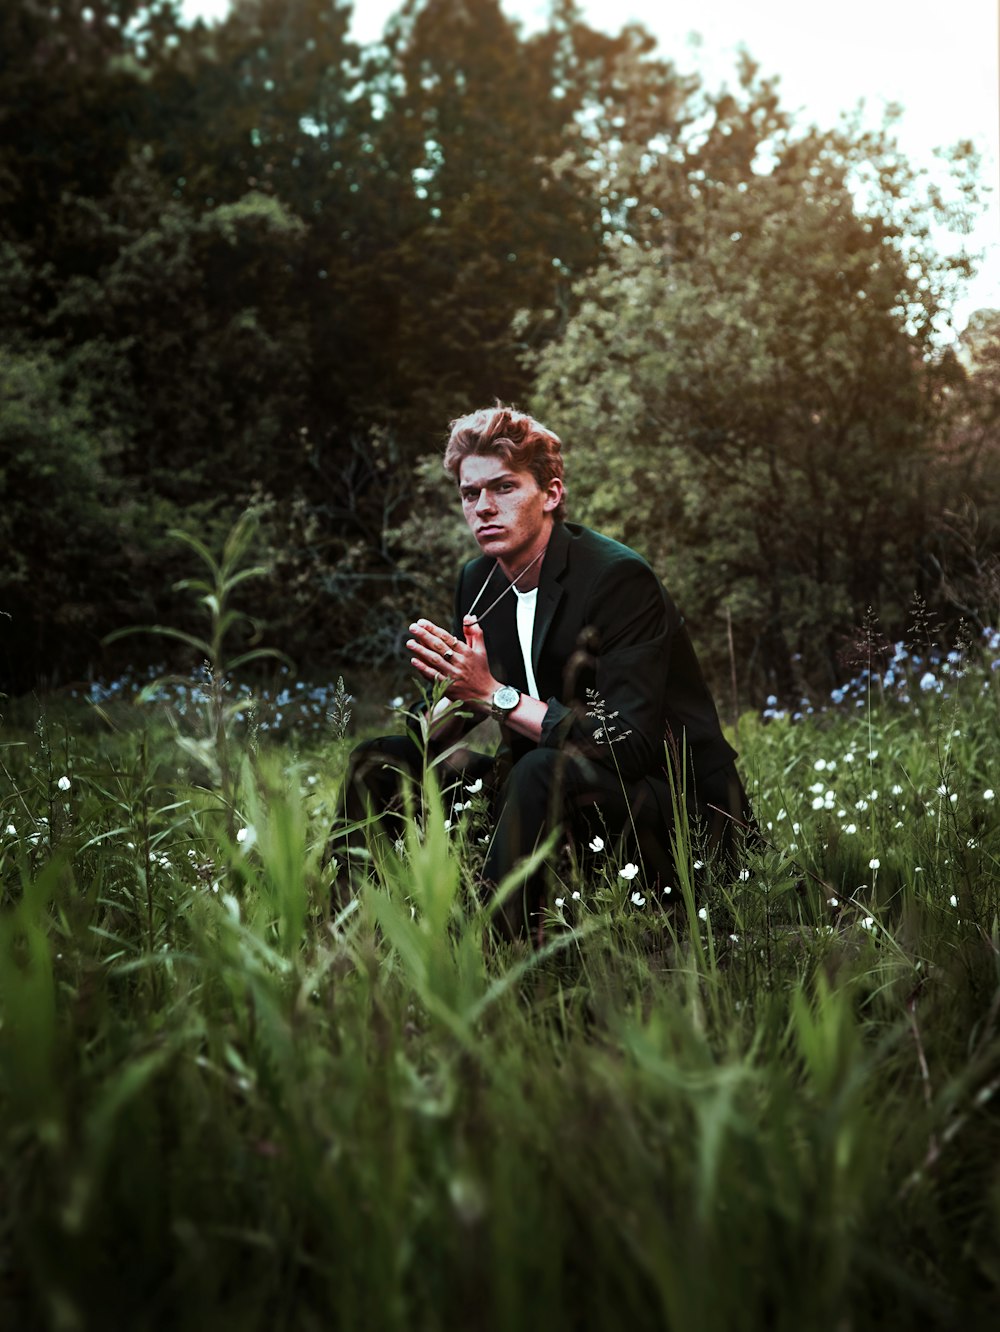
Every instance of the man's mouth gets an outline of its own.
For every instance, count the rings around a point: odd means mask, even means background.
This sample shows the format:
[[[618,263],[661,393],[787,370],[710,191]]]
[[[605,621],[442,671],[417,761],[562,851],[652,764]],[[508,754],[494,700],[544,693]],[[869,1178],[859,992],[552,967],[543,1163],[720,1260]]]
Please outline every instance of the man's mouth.
[[[480,527],[477,531],[477,536],[481,538],[501,534],[503,530],[501,527],[493,525],[487,525]]]

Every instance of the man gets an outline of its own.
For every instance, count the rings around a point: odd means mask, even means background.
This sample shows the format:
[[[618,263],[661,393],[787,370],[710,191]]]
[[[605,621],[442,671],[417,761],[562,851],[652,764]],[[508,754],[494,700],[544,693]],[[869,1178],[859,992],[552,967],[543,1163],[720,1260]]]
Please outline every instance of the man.
[[[422,618],[409,626],[411,664],[427,684],[446,686],[432,722],[432,743],[452,743],[461,729],[492,713],[501,725],[502,743],[496,758],[463,758],[451,766],[467,780],[491,769],[495,780],[494,829],[484,866],[484,878],[497,884],[558,825],[583,836],[604,830],[628,838],[644,864],[647,886],[667,887],[673,874],[669,842],[674,812],[668,765],[709,841],[727,853],[747,817],[746,798],[681,615],[649,565],[634,550],[565,519],[561,440],[531,417],[499,404],[453,421],[443,463],[458,485],[464,515],[481,553],[460,571],[451,629]],[[413,737],[388,737],[357,747],[348,777],[347,812],[357,820],[368,809],[387,810],[398,791],[399,772],[419,773],[421,756]],[[508,932],[537,934],[545,905],[545,874],[534,874],[506,909]],[[461,703],[472,721],[458,720],[450,703]]]

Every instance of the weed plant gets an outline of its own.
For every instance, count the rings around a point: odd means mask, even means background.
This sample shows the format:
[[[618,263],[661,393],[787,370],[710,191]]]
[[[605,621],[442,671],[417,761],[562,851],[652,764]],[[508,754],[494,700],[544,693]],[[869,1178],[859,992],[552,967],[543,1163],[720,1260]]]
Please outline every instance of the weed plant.
[[[743,717],[738,740],[764,837],[734,881],[716,876],[682,818],[677,835],[677,883],[653,888],[610,838],[594,838],[577,863],[558,857],[546,946],[535,952],[497,943],[471,884],[489,821],[476,786],[439,790],[431,768],[397,846],[374,851],[356,899],[336,910],[323,855],[347,756],[345,687],[325,744],[270,741],[238,727],[223,684],[206,694],[201,728],[140,698],[129,726],[50,725],[0,732],[0,1319],[6,1328],[486,1328],[839,1329],[993,1327],[1000,1304],[1000,830],[995,810],[1000,771],[993,679],[984,645],[968,649],[948,688],[836,707],[804,719]]]

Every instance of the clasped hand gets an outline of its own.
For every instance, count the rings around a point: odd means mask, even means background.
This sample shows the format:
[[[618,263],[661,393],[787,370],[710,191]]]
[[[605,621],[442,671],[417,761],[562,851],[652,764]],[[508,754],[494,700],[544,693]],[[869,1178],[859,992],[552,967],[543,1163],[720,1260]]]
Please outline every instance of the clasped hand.
[[[466,616],[463,622],[464,642],[427,619],[421,619],[409,625],[410,637],[405,644],[412,654],[411,663],[423,677],[435,683],[447,682],[445,693],[449,699],[459,702],[486,703],[500,686],[490,671],[483,632],[475,616]]]

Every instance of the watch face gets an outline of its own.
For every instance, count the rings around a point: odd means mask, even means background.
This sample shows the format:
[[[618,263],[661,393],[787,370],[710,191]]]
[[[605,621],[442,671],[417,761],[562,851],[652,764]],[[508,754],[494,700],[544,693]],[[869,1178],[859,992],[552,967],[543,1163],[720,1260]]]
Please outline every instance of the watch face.
[[[496,691],[493,697],[494,706],[499,709],[505,711],[511,711],[517,704],[520,698],[520,694],[518,690],[509,685],[505,685]]]

